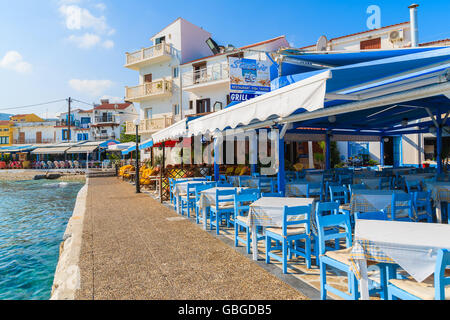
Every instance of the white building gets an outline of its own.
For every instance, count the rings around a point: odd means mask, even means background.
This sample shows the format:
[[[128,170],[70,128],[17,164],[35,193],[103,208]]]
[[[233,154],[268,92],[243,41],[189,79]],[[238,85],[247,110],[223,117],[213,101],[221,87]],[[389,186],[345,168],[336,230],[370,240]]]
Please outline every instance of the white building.
[[[42,121],[36,122],[20,122],[14,123],[13,138],[13,144],[46,144],[53,143],[57,142],[56,137],[55,130],[56,120],[49,120],[43,119]]]
[[[91,112],[90,134],[91,136],[89,140],[93,141],[112,140],[119,140],[124,127],[125,123],[131,122],[138,117],[138,113],[133,103],[129,102],[121,103],[110,103],[108,99],[101,100],[101,105],[96,105]]]
[[[92,120],[92,110],[73,109],[75,110],[71,110],[70,123],[70,140],[73,142],[86,141],[91,140],[90,127]],[[64,112],[58,116],[58,120],[54,128],[55,132],[55,138],[56,142],[69,142],[69,121],[68,112]]]
[[[180,76],[179,65],[185,62],[209,55],[211,51],[205,42],[212,34],[180,17],[151,38],[151,46],[132,53],[126,53],[126,62],[125,67],[139,72],[138,86],[126,87],[126,100],[140,104],[141,116],[141,123],[139,130],[142,140],[150,139],[152,134],[171,125],[180,119],[180,108],[185,97],[180,89]],[[135,126],[130,122],[126,128],[127,134],[135,134]]]

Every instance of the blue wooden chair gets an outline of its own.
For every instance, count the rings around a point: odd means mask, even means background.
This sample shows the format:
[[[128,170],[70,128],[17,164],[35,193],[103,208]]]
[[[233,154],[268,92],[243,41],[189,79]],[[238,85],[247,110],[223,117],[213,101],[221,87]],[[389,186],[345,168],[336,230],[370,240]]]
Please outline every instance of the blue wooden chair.
[[[171,178],[169,178],[169,187],[170,201],[175,207],[177,204],[176,202],[177,200],[174,194],[175,190],[175,185],[178,183],[186,182],[189,180],[178,180]]]
[[[319,216],[334,215],[339,213],[339,204],[336,202],[317,202],[316,204],[315,213],[315,217]],[[317,266],[318,264],[320,252],[319,249],[319,242],[318,235],[313,235],[313,251],[316,258]],[[334,245],[335,245],[334,249],[339,249],[340,247],[339,241],[336,241]],[[327,229],[334,229],[332,228],[326,228],[325,232],[331,231]],[[334,248],[330,248],[331,251]]]
[[[350,218],[348,214],[340,213],[341,214],[325,215],[316,215],[316,221],[318,229],[319,247],[320,282],[321,292],[321,299],[326,300],[328,290],[329,291],[347,300],[359,300],[358,280],[350,268],[350,252],[352,244],[352,236],[351,231]],[[335,268],[347,274],[348,280],[348,288],[347,292],[344,292],[327,284],[326,280],[327,272],[327,266]],[[345,239],[347,249],[331,251],[327,249],[326,242],[332,240],[338,243],[341,239]],[[340,228],[345,230],[345,232],[341,232]]]
[[[183,215],[186,213],[187,217],[190,218],[190,212],[195,209],[195,191],[196,185],[188,183],[187,186],[185,195],[181,195],[180,200],[181,215]]]
[[[261,193],[261,197],[283,197],[283,194],[280,192],[276,193]]]
[[[282,262],[283,273],[287,274],[287,265],[288,253],[292,258],[292,255],[305,257],[307,268],[311,268],[311,250],[310,225],[311,205],[306,206],[294,207],[284,207],[283,218],[283,223],[281,228],[266,228],[266,263],[270,263],[271,258]],[[281,248],[278,246],[272,247],[272,240],[274,240],[281,244]],[[272,252],[272,251],[282,249],[282,257]],[[300,246],[301,242],[304,242],[304,247]]]
[[[321,183],[308,183],[307,186],[307,192],[306,197],[309,198],[319,198],[321,202],[322,200],[323,202],[323,188]]]
[[[399,299],[408,300],[449,300],[450,296],[450,277],[450,273],[446,272],[446,268],[450,265],[450,251],[447,249],[440,249],[438,252],[434,276],[430,277],[421,283],[408,279],[394,279],[389,281],[388,290],[389,300],[395,300]]]
[[[409,193],[418,192],[422,191],[422,187],[421,182],[420,180],[410,181],[407,180],[406,183],[407,192]]]
[[[353,184],[353,176],[351,175],[339,175],[339,179],[338,181],[341,186],[347,186]]]
[[[342,186],[338,183],[340,182],[328,181],[325,184],[324,201],[329,201],[331,198],[330,191],[330,187],[333,186]]]
[[[234,196],[234,216],[235,238],[235,247],[239,247],[239,242],[246,246],[247,254],[251,254],[251,230],[248,215],[251,203],[259,199],[259,195],[256,191],[252,193],[239,193]],[[239,236],[240,231],[244,231],[246,235],[245,239]],[[257,239],[259,241],[264,239],[264,235],[258,235]]]
[[[376,220],[385,221],[389,220],[387,215],[385,211],[375,211],[373,212],[357,212],[355,213],[355,217],[356,219],[367,220]]]
[[[195,205],[196,223],[198,224],[203,221],[203,216],[201,212],[200,211],[199,205],[201,194],[202,191],[210,189],[216,187],[216,182],[207,182],[203,184],[195,186]],[[209,208],[206,208],[206,220],[208,219],[209,213]]]
[[[341,186],[330,186],[329,189],[331,202],[337,202],[341,205],[350,203],[349,202],[348,188]]]
[[[246,189],[242,189],[237,193],[241,195],[247,194],[245,195],[252,194],[256,194],[258,197],[258,199],[262,197],[261,196],[262,193],[260,189],[253,189],[250,188]]]
[[[215,226],[217,235],[221,234],[220,233],[220,226],[225,219],[226,224],[230,226],[231,217],[234,213],[234,197],[237,193],[236,189],[231,190],[216,190],[215,199],[215,205],[210,207],[210,227],[211,231]]]
[[[424,191],[413,192],[413,204],[416,217],[416,221],[425,221],[431,223],[433,222],[433,211],[431,197],[431,191],[426,192]]]
[[[409,222],[414,221],[412,195],[403,193],[396,193],[394,192],[392,196],[391,205],[391,221],[407,221]]]
[[[253,178],[249,176],[239,176],[238,179],[239,183],[239,187],[247,187],[247,183],[246,182],[251,179]]]
[[[270,193],[274,193],[277,191],[276,184],[276,180],[271,178],[265,177],[260,177],[258,180],[258,188],[261,190],[263,190]]]

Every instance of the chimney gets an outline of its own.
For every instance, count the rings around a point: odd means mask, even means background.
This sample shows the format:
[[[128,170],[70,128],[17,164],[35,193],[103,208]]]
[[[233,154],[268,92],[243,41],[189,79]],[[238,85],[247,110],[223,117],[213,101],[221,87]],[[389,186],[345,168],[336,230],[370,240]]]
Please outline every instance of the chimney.
[[[101,99],[100,101],[102,106],[103,105],[109,104],[109,99]]]
[[[408,7],[410,10],[410,22],[411,42],[411,47],[417,47],[418,45],[418,30],[417,11],[417,7],[419,7],[419,5],[417,4],[413,4]]]

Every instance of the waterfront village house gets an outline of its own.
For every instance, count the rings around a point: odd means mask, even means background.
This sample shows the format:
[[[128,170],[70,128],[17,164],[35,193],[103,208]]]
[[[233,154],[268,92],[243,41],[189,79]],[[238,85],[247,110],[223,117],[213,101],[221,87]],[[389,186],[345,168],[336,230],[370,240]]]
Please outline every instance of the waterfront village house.
[[[13,137],[13,130],[12,123],[8,120],[3,120],[5,121],[0,121],[0,146],[8,146],[12,145]]]
[[[23,115],[16,115],[9,118],[13,126],[13,144],[38,144],[53,143],[55,142],[54,127],[56,123],[56,120],[48,119],[44,119],[34,114],[27,114]]]
[[[385,50],[411,47],[411,33],[410,22],[404,22],[372,30],[365,31],[335,38],[325,41],[321,51],[352,51],[382,49]],[[436,150],[436,134],[427,133],[425,134],[418,134],[406,135],[402,137],[383,137],[385,144],[384,148],[385,165],[419,165],[425,162],[435,164]],[[375,161],[380,162],[380,142],[363,141],[353,142],[337,142],[342,161],[360,154],[367,154]],[[442,47],[450,45],[450,39],[446,39],[419,44],[419,47],[436,46]],[[299,48],[306,51],[316,51],[319,49],[317,44]],[[423,121],[429,121],[429,118]]]
[[[121,103],[110,103],[108,99],[101,100],[101,105],[96,105],[92,111],[92,121],[90,127],[91,138],[96,141],[109,140],[119,140],[123,127],[126,122],[131,122],[138,117],[138,113],[133,103],[129,102]]]
[[[73,109],[75,110],[71,110],[70,117],[70,141],[75,142],[85,141],[90,140],[90,127],[92,115],[92,110]],[[54,127],[55,137],[56,142],[69,142],[69,116],[68,112],[64,112],[59,115],[57,123]]]
[[[216,111],[225,107],[229,101],[228,56],[266,59],[266,55],[255,51],[275,51],[282,47],[289,47],[285,37],[280,37],[238,49],[221,47],[221,52],[214,52],[205,42],[212,37],[210,33],[180,17],[151,38],[153,45],[135,52],[126,54],[126,63],[125,67],[139,72],[139,86],[133,87],[126,87],[126,100],[140,103],[141,121],[139,132],[142,141],[150,139],[154,133],[171,125],[189,115],[201,114]],[[130,121],[126,127],[127,134],[135,134],[135,127]],[[142,151],[142,159],[150,158],[150,153]],[[167,164],[171,164],[171,159],[167,159]],[[161,152],[156,150],[155,157]]]

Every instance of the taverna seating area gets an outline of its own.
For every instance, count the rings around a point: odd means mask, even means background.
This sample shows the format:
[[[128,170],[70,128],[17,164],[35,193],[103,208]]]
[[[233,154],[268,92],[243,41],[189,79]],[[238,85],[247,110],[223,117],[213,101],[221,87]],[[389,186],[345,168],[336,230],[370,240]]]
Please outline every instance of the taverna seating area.
[[[290,62],[279,66],[279,77],[273,80],[271,92],[211,114],[190,120],[186,119],[153,135],[152,144],[161,146],[164,153],[165,144],[182,138],[213,136],[213,161],[211,169],[205,173],[173,177],[162,162],[158,176],[160,199],[168,202],[179,215],[188,218],[216,236],[229,238],[236,247],[242,247],[251,259],[279,267],[282,273],[295,277],[320,291],[320,299],[335,298],[352,300],[381,299],[450,299],[450,228],[449,221],[450,185],[443,144],[443,135],[448,129],[447,121],[450,114],[450,48],[415,48],[397,50],[350,53],[310,54],[293,50],[285,50]],[[235,136],[238,129],[254,147],[265,131],[271,133],[275,162],[273,175],[264,175],[258,160],[258,148],[249,150],[249,172],[238,175],[220,171],[221,138],[229,133]],[[436,134],[436,167],[424,169],[417,166],[402,166],[386,167],[383,162],[383,137],[430,133]],[[366,141],[379,141],[382,156],[378,169],[333,168],[331,162],[331,141]],[[317,139],[325,142],[325,165],[323,170],[304,170],[293,172],[285,170],[285,141],[311,141],[307,139]],[[322,69],[308,70],[306,62],[322,65]],[[166,199],[162,198],[163,190],[168,190]]]

